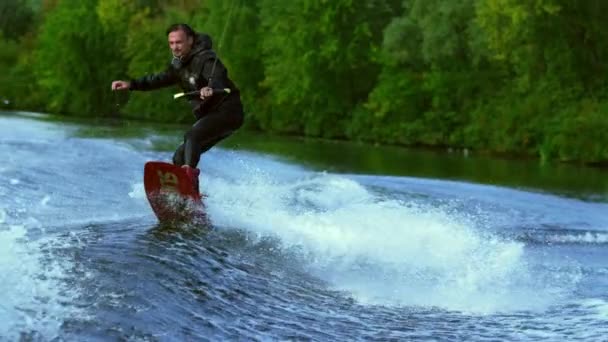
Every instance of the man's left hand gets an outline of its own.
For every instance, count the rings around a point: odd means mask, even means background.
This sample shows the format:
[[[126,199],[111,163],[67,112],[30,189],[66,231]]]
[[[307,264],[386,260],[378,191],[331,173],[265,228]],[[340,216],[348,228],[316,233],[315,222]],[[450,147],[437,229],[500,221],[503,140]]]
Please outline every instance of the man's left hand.
[[[200,98],[203,100],[212,96],[213,94],[213,89],[210,87],[205,87],[201,89],[200,94]]]

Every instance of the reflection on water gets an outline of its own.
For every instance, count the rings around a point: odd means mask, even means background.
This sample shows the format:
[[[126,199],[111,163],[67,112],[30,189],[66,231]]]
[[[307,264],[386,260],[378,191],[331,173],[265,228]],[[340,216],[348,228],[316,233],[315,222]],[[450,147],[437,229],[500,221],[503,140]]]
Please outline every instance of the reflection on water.
[[[393,146],[377,146],[361,143],[326,141],[321,140],[272,136],[243,132],[239,132],[222,144],[223,147],[253,150],[282,156],[288,160],[294,161],[332,172],[342,172],[378,175],[388,175],[457,180],[519,188],[534,189],[597,201],[608,201],[608,169],[562,164],[542,164],[537,160],[523,160],[496,158],[475,155],[475,151],[468,153],[406,148]]]

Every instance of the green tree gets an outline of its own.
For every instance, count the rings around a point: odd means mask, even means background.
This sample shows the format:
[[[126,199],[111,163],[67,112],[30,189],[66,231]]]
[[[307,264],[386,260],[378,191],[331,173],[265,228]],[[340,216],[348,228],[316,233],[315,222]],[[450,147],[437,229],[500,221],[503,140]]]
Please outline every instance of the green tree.
[[[262,62],[261,48],[264,34],[260,29],[260,21],[258,3],[244,0],[209,0],[204,2],[201,9],[196,12],[192,20],[192,25],[201,31],[210,34],[214,42],[214,49],[228,69],[231,77],[240,89],[244,103],[245,111],[249,113],[247,123],[252,126],[256,126],[252,115],[262,109],[258,102],[263,95],[260,85],[264,76],[264,68]]]
[[[384,32],[384,41],[380,56],[383,66],[380,79],[365,106],[374,113],[374,119],[354,118],[352,127],[353,134],[365,131],[369,124],[375,132],[373,140],[382,141],[384,136],[388,136],[391,141],[405,144],[450,145],[463,146],[464,142],[464,130],[469,120],[468,113],[483,90],[488,78],[492,78],[492,72],[484,62],[485,58],[475,37],[476,29],[474,22],[474,0],[443,1],[437,0],[415,0],[405,2],[402,14],[394,18]]]
[[[2,0],[0,3],[0,31],[6,39],[15,40],[30,30],[32,22],[34,18],[34,11],[25,0]]]
[[[99,15],[103,10],[98,11],[98,6],[105,1],[91,1],[83,2],[72,0],[66,0],[58,3],[46,16],[39,33],[35,56],[36,61],[34,69],[40,88],[47,93],[47,110],[75,115],[86,113],[90,115],[106,115],[114,111],[114,97],[108,89],[113,76],[121,74],[125,63],[118,53],[124,38],[110,25],[104,26]]]
[[[544,160],[584,161],[598,163],[608,160],[608,118],[605,114],[608,107],[608,44],[608,25],[603,18],[608,2],[601,0],[372,0],[368,1],[338,0],[251,1],[239,0],[94,0],[83,2],[72,0],[4,0],[0,5],[0,95],[14,98],[18,107],[90,116],[114,112],[117,98],[109,89],[111,80],[132,78],[165,70],[171,58],[164,31],[171,23],[184,22],[212,36],[215,48],[241,90],[250,127],[275,132],[409,145],[458,146],[509,154],[539,156]],[[171,100],[175,88],[133,95],[124,111],[128,117],[165,122],[191,122],[192,117],[186,102]]]
[[[315,136],[342,137],[353,110],[366,99],[376,80],[378,67],[372,60],[373,52],[380,43],[382,30],[390,18],[393,8],[385,1],[354,1],[350,0],[326,1],[296,0],[287,3],[270,0],[262,0],[260,5],[261,27],[265,34],[262,45],[263,60],[265,75],[262,85],[267,91],[267,96],[264,100],[268,108],[257,116],[262,128],[291,133],[302,133]]]
[[[169,66],[172,56],[167,44],[166,28],[171,24],[177,22],[190,22],[190,13],[174,8],[169,8],[165,15],[153,16],[152,11],[144,7],[131,18],[130,28],[124,53],[129,62],[128,67],[127,78],[136,78],[144,75],[163,71]],[[188,106],[184,101],[174,101],[171,95],[177,91],[177,86],[148,92],[135,92],[131,95],[127,110],[127,116],[154,121],[179,123],[191,121],[192,115]]]
[[[605,100],[607,46],[599,42],[606,41],[608,30],[602,14],[608,7],[605,2],[593,0],[577,2],[562,0],[477,0],[476,19],[495,66],[501,66],[508,74],[501,86],[499,97],[485,101],[473,115],[470,136],[476,139],[476,144],[484,146],[491,150],[538,155],[545,159],[557,158],[571,160],[571,153],[560,152],[571,149],[566,146],[581,146],[578,142],[568,140],[569,126],[586,127],[588,136],[601,137],[590,145],[601,146],[608,142],[599,131],[603,126],[597,119],[602,116],[593,112],[606,108],[600,104]],[[580,158],[596,160],[601,153],[586,153],[594,148],[576,149]],[[598,104],[584,107],[579,106],[581,101]]]

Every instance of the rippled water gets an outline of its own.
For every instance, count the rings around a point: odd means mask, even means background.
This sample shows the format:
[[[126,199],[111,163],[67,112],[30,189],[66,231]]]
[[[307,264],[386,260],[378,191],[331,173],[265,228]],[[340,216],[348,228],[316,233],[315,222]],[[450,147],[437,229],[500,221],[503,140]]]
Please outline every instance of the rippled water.
[[[206,203],[210,224],[175,227],[159,227],[145,199],[141,177],[145,160],[168,160],[172,153],[147,150],[148,138],[118,139],[89,139],[73,135],[77,127],[11,116],[0,118],[0,232],[0,340],[140,340],[144,341],[221,340],[510,340],[605,340],[608,332],[608,204],[535,191],[435,179],[320,172],[264,154],[215,148],[203,157],[201,186],[208,196]]]

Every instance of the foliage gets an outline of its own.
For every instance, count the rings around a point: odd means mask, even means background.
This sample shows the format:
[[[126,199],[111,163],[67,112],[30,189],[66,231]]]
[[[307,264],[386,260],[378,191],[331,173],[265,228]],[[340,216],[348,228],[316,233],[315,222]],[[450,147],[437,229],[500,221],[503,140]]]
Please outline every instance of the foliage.
[[[365,100],[375,81],[378,67],[372,60],[372,54],[381,38],[381,30],[385,24],[381,19],[390,11],[390,6],[384,1],[358,1],[346,0],[326,1],[298,0],[279,5],[275,0],[262,0],[260,8],[261,26],[265,34],[262,45],[265,76],[262,86],[268,90],[268,109],[259,115],[262,128],[289,133],[302,133],[315,136],[341,137],[354,108]]]
[[[241,91],[246,111],[252,113],[262,109],[258,101],[264,94],[260,86],[264,76],[264,69],[262,63],[262,57],[260,53],[263,32],[260,31],[260,21],[258,5],[254,2],[246,0],[208,0],[200,10],[196,11],[191,22],[194,27],[211,35],[214,39],[214,48],[229,71],[229,76],[238,86]],[[256,122],[251,118],[247,121],[250,126],[257,126]]]
[[[29,24],[32,20],[34,16],[34,11],[27,3],[25,0],[2,0],[0,3],[0,34],[9,40],[15,40],[27,32],[29,28]]]
[[[98,3],[91,1],[64,0],[59,2],[47,15],[41,27],[35,54],[36,63],[32,67],[40,88],[47,93],[47,110],[71,114],[106,115],[112,113],[112,95],[108,91],[112,76],[122,72],[125,62],[117,53],[121,36],[109,25],[104,25],[97,11]]]
[[[116,114],[117,96],[108,90],[111,81],[162,71],[171,60],[164,33],[170,23],[185,22],[213,37],[214,47],[242,92],[249,127],[273,132],[405,145],[447,146],[518,155],[536,156],[545,161],[554,160],[606,163],[608,159],[608,74],[608,25],[602,16],[608,9],[607,1],[533,0],[291,0],[202,0],[94,0],[83,2],[72,0],[5,0],[0,7],[0,67],[0,96],[11,97],[19,108],[88,116]],[[131,118],[162,122],[191,122],[192,117],[185,103],[171,100],[173,88],[149,93],[134,92],[120,114]]]

